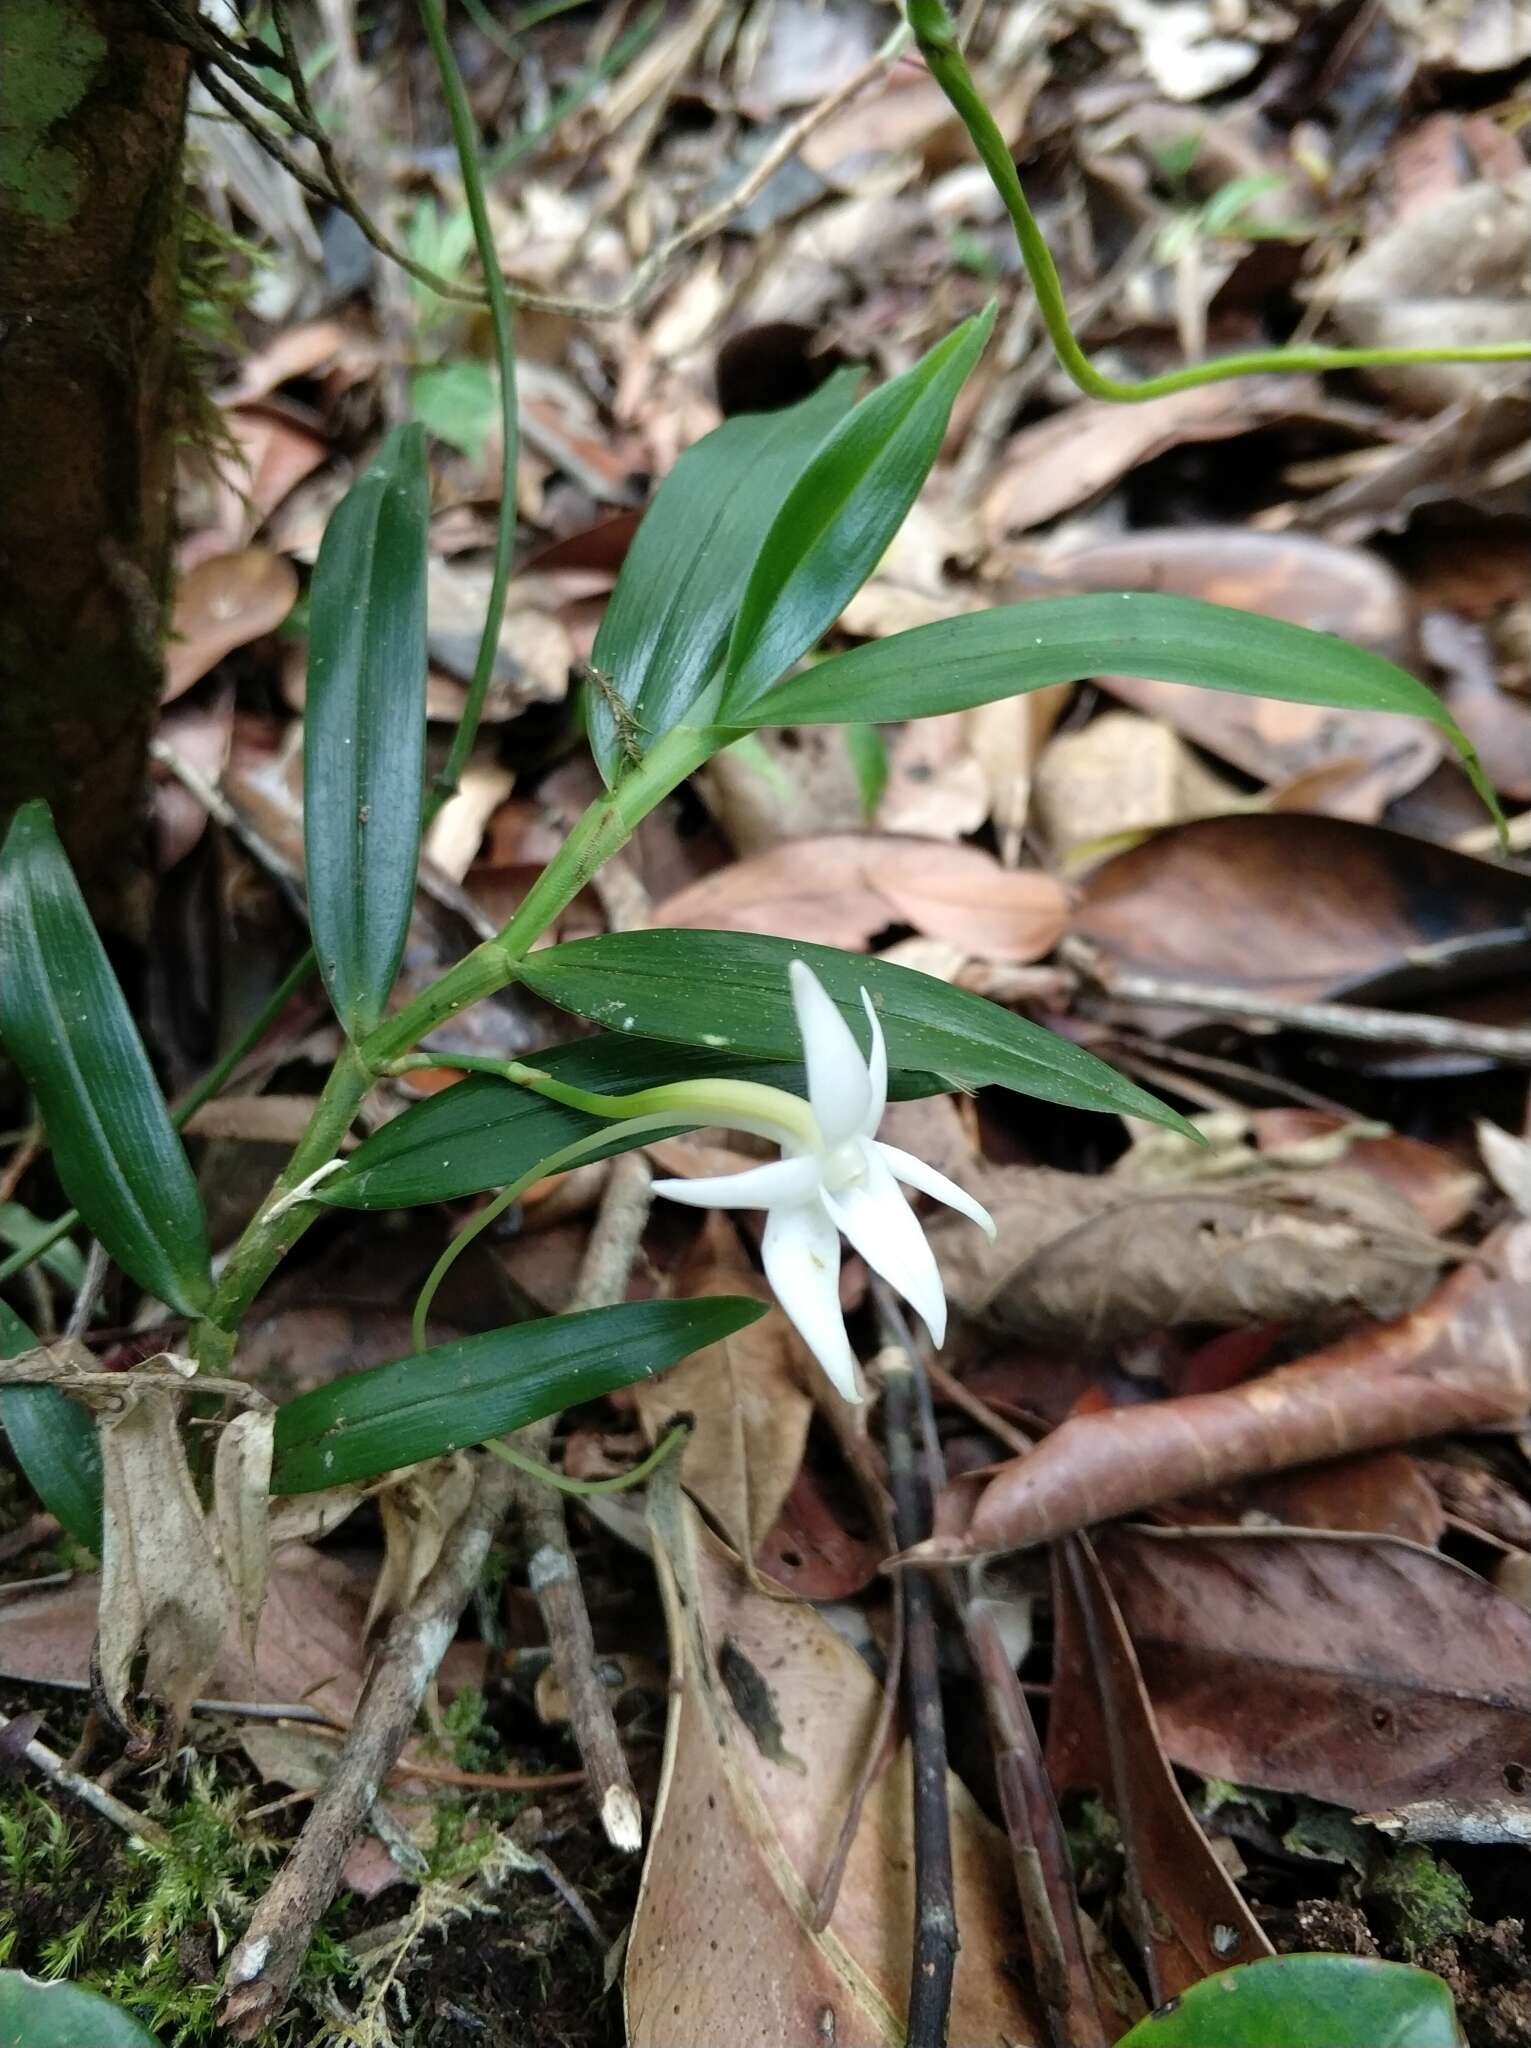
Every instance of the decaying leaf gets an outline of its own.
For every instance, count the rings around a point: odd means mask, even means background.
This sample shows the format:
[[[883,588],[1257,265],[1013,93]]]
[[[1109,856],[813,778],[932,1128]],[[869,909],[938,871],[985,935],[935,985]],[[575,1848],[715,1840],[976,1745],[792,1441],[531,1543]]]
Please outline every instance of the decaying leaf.
[[[753,1325],[681,1362],[657,1380],[639,1383],[632,1394],[649,1443],[656,1443],[676,1414],[692,1416],[694,1429],[681,1457],[681,1479],[743,1559],[753,1559],[778,1517],[798,1475],[813,1410],[802,1344],[778,1308]],[[701,1263],[682,1277],[686,1297],[723,1293],[768,1298],[727,1216],[710,1211],[700,1247]]]
[[[235,1607],[241,1639],[253,1659],[270,1564],[269,1485],[273,1454],[274,1410],[250,1410],[236,1417],[221,1432],[214,1460],[213,1501],[216,1547]]]
[[[926,1561],[1026,1547],[1181,1496],[1199,1494],[1246,1477],[1461,1428],[1520,1418],[1531,1403],[1531,1226],[1521,1223],[1488,1243],[1490,1265],[1461,1268],[1413,1313],[1388,1326],[1367,1328],[1308,1358],[1231,1389],[1071,1417],[1027,1455],[948,1488],[937,1511],[937,1536],[913,1554]]]
[[[673,2048],[677,2041],[833,2042],[836,2048],[892,2048],[903,2040],[914,1909],[908,1749],[887,1760],[869,1792],[832,1918],[822,1935],[811,1932],[812,1893],[821,1881],[877,1720],[879,1685],[850,1648],[807,1606],[761,1595],[673,1486],[655,1485],[651,1510],[676,1675],[659,1806],[626,1961],[625,1998],[631,2048]],[[1015,1946],[1006,1844],[955,1778],[949,1778],[956,1909],[961,1932],[950,2033],[953,2042],[1036,2046],[1040,2024],[1007,1962]]]
[[[1061,858],[1092,849],[1115,850],[1103,843],[1123,835],[1149,831],[1194,818],[1248,807],[1241,792],[1212,773],[1169,726],[1124,710],[1105,713],[1080,730],[1052,739],[1033,777],[1036,821],[1054,855]]]
[[[298,596],[298,577],[290,561],[262,546],[253,546],[201,561],[177,581],[163,701],[170,702],[179,697],[229,653],[280,626]]]
[[[1506,1790],[1506,1770],[1531,1755],[1531,1615],[1479,1577],[1430,1550],[1403,1541],[1306,1532],[1158,1532],[1119,1528],[1098,1539],[1101,1559],[1138,1653],[1164,1745],[1175,1762],[1206,1774],[1367,1810],[1429,1798],[1492,1800]]]
[[[439,1557],[443,1543],[471,1500],[474,1488],[474,1463],[460,1452],[393,1475],[377,1496],[384,1534],[385,1554],[374,1584],[366,1618],[368,1633],[380,1615],[406,1610]]]
[[[179,1404],[172,1390],[123,1375],[119,1407],[98,1421],[104,1478],[98,1654],[102,1693],[120,1723],[133,1726],[134,1662],[145,1655],[144,1687],[166,1703],[174,1726],[182,1721],[191,1700],[203,1692],[222,1645],[232,1613],[231,1588],[203,1515],[182,1447]]]
[[[1068,907],[1060,885],[1047,875],[1007,870],[981,849],[937,841],[881,835],[836,834],[788,841],[718,871],[655,907],[654,924],[763,932],[860,950],[887,926],[902,923],[952,941],[979,958],[1032,961],[1051,951],[1065,928]]]

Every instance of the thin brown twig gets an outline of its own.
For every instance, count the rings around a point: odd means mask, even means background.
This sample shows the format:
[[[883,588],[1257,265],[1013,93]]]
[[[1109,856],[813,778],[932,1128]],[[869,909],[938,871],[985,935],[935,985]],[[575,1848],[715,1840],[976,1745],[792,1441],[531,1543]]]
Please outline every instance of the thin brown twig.
[[[126,1805],[89,1777],[72,1769],[66,1760],[39,1739],[34,1738],[18,1746],[14,1753],[32,1764],[60,1789],[78,1798],[133,1839],[163,1848],[169,1846],[169,1837],[157,1823]],[[0,1735],[13,1725],[10,1718],[0,1712]]]
[[[610,1692],[601,1677],[591,1621],[567,1531],[562,1497],[555,1489],[524,1473],[514,1474],[515,1494],[530,1555],[528,1581],[539,1607],[569,1711],[571,1728],[588,1776],[604,1832],[614,1847],[630,1853],[642,1847],[642,1813],[615,1720]],[[632,1152],[614,1161],[570,1306],[586,1309],[621,1301],[652,1205],[652,1173],[642,1152]],[[545,1457],[556,1419],[551,1416],[516,1434],[517,1448],[538,1459]]]
[[[283,2008],[318,1921],[333,1898],[346,1855],[366,1823],[381,1786],[407,1741],[426,1691],[456,1631],[460,1616],[480,1577],[492,1538],[513,1495],[513,1473],[489,1459],[479,1467],[474,1497],[446,1540],[439,1558],[410,1610],[395,1619],[369,1674],[353,1723],[329,1780],[319,1792],[297,1842],[229,1957],[220,2018],[235,2039],[247,2040],[271,2023]]]
[[[916,1586],[914,1574],[906,1574],[904,1688],[913,1757],[914,1843],[916,1913],[906,2038],[908,2048],[942,2048],[946,2041],[958,1944],[947,1790],[947,1759],[932,1581]],[[897,1543],[904,1549],[912,1531],[926,1532],[931,1524],[931,1497],[916,1447],[919,1418],[916,1353],[906,1324],[888,1289],[873,1289],[878,1316],[890,1340],[881,1354],[882,1412]]]

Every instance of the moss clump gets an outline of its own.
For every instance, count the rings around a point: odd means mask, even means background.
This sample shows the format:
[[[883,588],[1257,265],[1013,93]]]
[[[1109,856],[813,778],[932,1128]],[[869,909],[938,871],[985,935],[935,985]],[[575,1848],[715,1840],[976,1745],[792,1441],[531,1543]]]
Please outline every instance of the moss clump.
[[[1365,1896],[1388,1914],[1396,1946],[1405,1956],[1415,1957],[1464,1933],[1472,1923],[1470,1891],[1460,1875],[1419,1844],[1400,1847],[1373,1871],[1365,1886]]]

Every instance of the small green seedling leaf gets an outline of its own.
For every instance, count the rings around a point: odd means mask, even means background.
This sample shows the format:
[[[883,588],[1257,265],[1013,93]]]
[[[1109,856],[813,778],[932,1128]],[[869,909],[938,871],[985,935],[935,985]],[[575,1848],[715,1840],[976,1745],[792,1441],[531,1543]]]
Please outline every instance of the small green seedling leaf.
[[[52,824],[46,803],[32,802],[19,808],[0,854],[0,1034],[38,1100],[60,1178],[73,1204],[107,1251],[143,1288],[182,1313],[196,1315],[211,1289],[207,1232],[192,1173],[163,1101],[149,1060]]]
[[[345,1376],[283,1405],[276,1416],[271,1492],[288,1495],[358,1481],[476,1444],[643,1379],[750,1324],[765,1311],[760,1302],[720,1295],[693,1301],[627,1303],[539,1320],[455,1341],[377,1368]]]
[[[789,989],[788,964],[795,957],[804,958],[845,1014],[860,1043],[867,1039],[861,989],[869,991],[887,1039],[890,1069],[937,1075],[960,1087],[995,1084],[1075,1107],[1139,1116],[1183,1130],[1191,1129],[1177,1114],[1083,1049],[985,1000],[910,969],[829,948],[747,933],[661,929],[577,941],[530,954],[519,970],[520,979],[554,1005],[613,1029],[708,1048],[721,1072],[737,1057],[793,1059],[801,1050]]]
[[[1118,2044],[1118,2048],[1464,2048],[1450,1991],[1442,1978],[1413,1967],[1339,1954],[1317,1953],[1270,1957],[1206,1978],[1134,2027]]]
[[[412,911],[424,802],[427,487],[423,429],[415,425],[397,428],[331,516],[313,574],[304,754],[306,868],[313,939],[324,984],[345,1031],[355,1040],[378,1024],[398,969]]]
[[[824,634],[875,568],[903,522],[940,450],[957,393],[977,360],[993,326],[993,305],[938,343],[916,366],[863,399],[825,440],[785,498],[754,562],[729,642],[718,719],[724,726],[744,722],[740,717]]]
[[[602,773],[610,784],[657,739],[683,721],[716,673],[757,553],[783,500],[815,451],[853,404],[858,375],[841,370],[805,400],[778,412],[732,417],[684,453],[664,480],[635,535],[600,626],[591,655],[590,741]]]
[[[21,1470],[42,1504],[78,1542],[99,1553],[101,1539],[102,1479],[99,1447],[93,1421],[87,1411],[54,1384],[0,1386],[0,1421]],[[0,1301],[0,1357],[10,1358],[37,1347],[39,1341],[29,1327],[4,1303]]]

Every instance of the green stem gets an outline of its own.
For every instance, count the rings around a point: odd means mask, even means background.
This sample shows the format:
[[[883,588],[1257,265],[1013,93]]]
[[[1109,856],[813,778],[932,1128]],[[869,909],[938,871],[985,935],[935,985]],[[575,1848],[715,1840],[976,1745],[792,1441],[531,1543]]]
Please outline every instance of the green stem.
[[[457,789],[475,738],[498,650],[515,541],[519,431],[513,316],[488,214],[483,180],[478,160],[478,136],[462,80],[445,28],[441,0],[419,0],[421,14],[442,84],[488,300],[500,386],[502,444],[501,497],[490,591],[471,683],[448,756],[435,781],[426,824]]]
[[[1289,347],[1232,354],[1148,379],[1124,381],[1100,373],[1081,347],[1069,323],[1061,282],[1047,244],[1024,195],[1009,147],[980,95],[960,48],[943,0],[908,0],[908,21],[930,71],[961,120],[1008,211],[1047,332],[1062,367],[1085,395],[1114,402],[1139,402],[1256,373],[1309,373],[1442,363],[1499,363],[1531,360],[1531,341],[1490,345],[1367,349],[1318,346]]]
[[[219,1092],[235,1069],[264,1037],[293,996],[307,983],[316,968],[315,956],[311,947],[295,962],[258,1011],[211,1069],[190,1089],[170,1114],[176,1129],[182,1129],[200,1107]],[[0,1285],[14,1276],[64,1237],[80,1220],[79,1212],[72,1208],[57,1219],[46,1234],[24,1250],[15,1252],[0,1265]]]
[[[573,1479],[540,1460],[525,1455],[499,1440],[489,1440],[482,1447],[502,1462],[561,1493],[581,1497],[619,1492],[639,1484],[689,1439],[692,1426],[688,1421],[673,1426],[640,1462],[625,1472],[599,1480]]]

